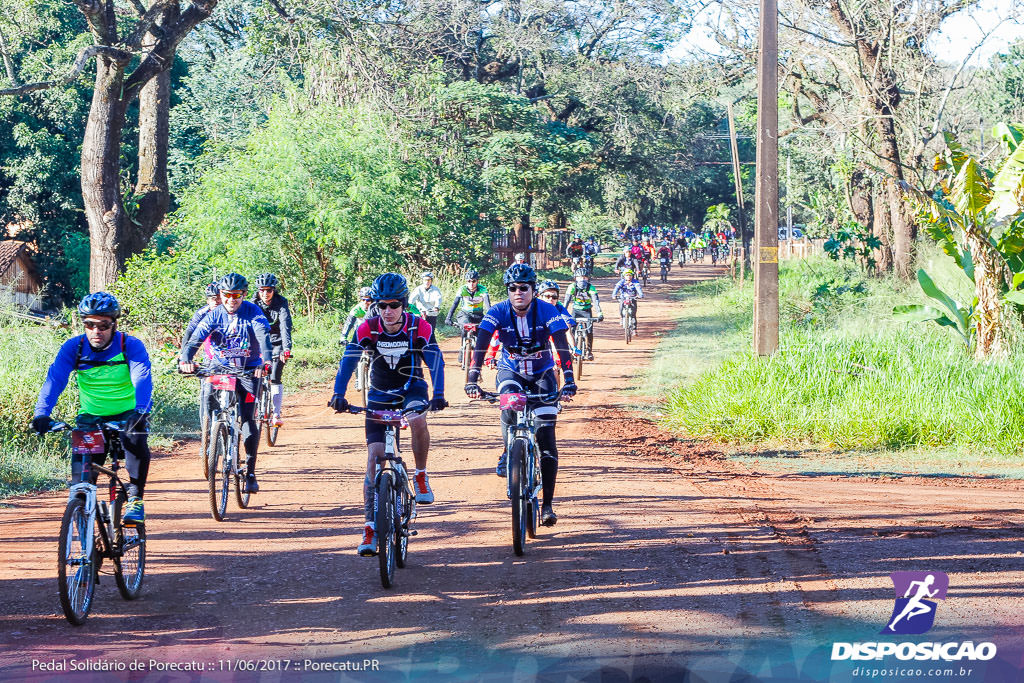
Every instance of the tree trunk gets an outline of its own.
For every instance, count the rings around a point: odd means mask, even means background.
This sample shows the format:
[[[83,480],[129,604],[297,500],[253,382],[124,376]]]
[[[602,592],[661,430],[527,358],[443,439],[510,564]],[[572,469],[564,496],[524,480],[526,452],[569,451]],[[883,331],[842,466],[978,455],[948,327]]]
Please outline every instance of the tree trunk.
[[[170,69],[160,72],[142,87],[139,98],[139,169],[137,181],[134,191],[138,205],[134,227],[124,236],[125,258],[141,252],[146,246],[166,215],[170,198],[167,175],[167,166],[169,142],[169,116],[171,89]],[[179,8],[177,3],[168,3],[155,23],[159,27],[171,26],[179,17]],[[146,36],[146,42],[156,42],[159,38],[151,33]]]
[[[531,225],[531,214],[533,201],[533,197],[532,193],[527,193],[524,197],[522,205],[523,209],[520,215],[518,223],[515,230],[515,238],[518,249],[524,252],[530,247],[532,230]]]
[[[893,270],[899,278],[908,281],[913,278],[915,261],[914,246],[916,238],[916,223],[909,209],[903,199],[898,184],[904,177],[900,151],[893,117],[896,104],[899,98],[898,92],[894,91],[889,97],[889,103],[876,97],[872,98],[876,116],[875,125],[878,142],[877,153],[879,157],[879,165],[888,177],[882,180],[884,205],[888,207],[892,232]]]
[[[86,217],[89,225],[91,250],[90,271],[90,290],[97,291],[105,288],[116,279],[122,265],[123,238],[130,220],[125,210],[120,192],[120,139],[125,117],[126,102],[121,97],[126,63],[117,61],[107,56],[98,56],[94,93],[83,141],[81,160],[81,183]]]
[[[974,231],[967,231],[966,241],[974,262],[975,293],[978,301],[974,315],[975,340],[974,358],[981,360],[991,356],[1004,357],[1007,350],[1004,325],[1002,319],[1001,289],[1002,275],[1001,263],[989,244],[985,243]]]
[[[886,196],[885,188],[876,188],[877,194],[873,195],[872,205],[874,218],[873,225],[873,235],[879,239],[881,246],[876,253],[876,259],[879,273],[889,273],[893,267],[892,237],[891,214]]]

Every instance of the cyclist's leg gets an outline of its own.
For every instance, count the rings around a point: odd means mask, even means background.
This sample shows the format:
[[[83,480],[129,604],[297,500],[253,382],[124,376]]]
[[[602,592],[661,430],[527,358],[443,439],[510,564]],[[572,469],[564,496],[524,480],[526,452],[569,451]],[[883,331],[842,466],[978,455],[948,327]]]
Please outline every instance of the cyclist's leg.
[[[511,410],[501,410],[502,441],[503,447],[496,469],[497,476],[505,476],[505,469],[507,461],[508,431],[510,426],[516,424],[516,412]],[[499,393],[515,393],[524,391],[524,379],[507,369],[499,369],[496,376],[496,388]]]
[[[375,508],[374,488],[377,462],[385,453],[385,428],[383,424],[366,418],[365,423],[365,430],[368,454],[366,469],[363,485],[364,515],[363,536],[357,550],[358,554],[365,556],[375,555],[377,551],[374,520]],[[368,400],[367,409],[385,409],[394,407],[391,403],[379,404]]]
[[[135,426],[129,425],[129,429],[122,434],[122,443],[124,447],[126,458],[126,467],[128,471],[130,480],[129,493],[142,498],[149,471],[151,456],[148,440],[148,417],[143,416]],[[122,416],[114,419],[123,419]],[[128,413],[124,417],[132,414]]]
[[[430,443],[429,433],[425,413],[412,412],[422,409],[429,404],[428,387],[425,381],[418,380],[412,382],[404,397],[402,406],[410,429],[412,446],[417,471],[425,470]]]
[[[241,434],[246,456],[246,473],[251,476],[255,476],[258,442],[260,433],[256,422],[255,415],[256,402],[255,398],[256,390],[256,380],[244,379],[240,378],[236,386],[236,390],[239,412],[241,419]]]
[[[283,390],[282,377],[284,365],[280,357],[284,347],[274,347],[274,355],[276,359],[272,364],[270,377],[271,385],[271,395],[273,407],[273,416],[275,420],[281,418],[283,402]]]
[[[537,425],[536,439],[539,452],[543,486],[542,501],[542,508],[546,508],[552,505],[558,466],[558,453],[555,434],[555,428],[557,416],[556,398],[549,401],[537,402],[538,406],[533,411]],[[553,371],[549,370],[542,375],[528,390],[532,393],[552,393],[557,390],[557,383]]]

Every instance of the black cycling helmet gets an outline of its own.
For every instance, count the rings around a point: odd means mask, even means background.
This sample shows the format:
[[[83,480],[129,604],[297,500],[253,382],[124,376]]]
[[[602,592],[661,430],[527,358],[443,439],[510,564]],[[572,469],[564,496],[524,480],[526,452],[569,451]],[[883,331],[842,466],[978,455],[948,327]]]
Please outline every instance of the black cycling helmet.
[[[536,286],[536,272],[530,265],[517,263],[510,266],[504,274],[503,280],[503,284],[508,285],[514,283],[527,283]]]
[[[276,275],[272,273],[264,273],[257,276],[255,283],[256,287],[259,288],[269,287],[277,289],[279,286],[279,281]]]
[[[479,279],[479,272],[473,269],[469,269],[465,274],[464,278],[466,281],[475,280]]]
[[[122,314],[120,305],[114,296],[106,292],[101,291],[87,295],[80,303],[77,310],[82,317],[93,316],[104,316],[116,319]]]
[[[248,282],[244,276],[236,273],[229,273],[221,278],[218,284],[219,291],[247,291],[249,287]]]
[[[555,282],[550,280],[546,280],[540,284],[537,290],[537,294],[542,294],[547,291],[554,290],[556,294],[560,293],[559,285]]]
[[[394,273],[384,273],[376,278],[372,284],[370,296],[373,301],[389,300],[393,299],[402,300],[406,300],[409,294],[408,285],[405,277],[400,274]]]
[[[218,283],[214,281],[205,286],[205,296],[208,297],[218,296],[219,292]]]

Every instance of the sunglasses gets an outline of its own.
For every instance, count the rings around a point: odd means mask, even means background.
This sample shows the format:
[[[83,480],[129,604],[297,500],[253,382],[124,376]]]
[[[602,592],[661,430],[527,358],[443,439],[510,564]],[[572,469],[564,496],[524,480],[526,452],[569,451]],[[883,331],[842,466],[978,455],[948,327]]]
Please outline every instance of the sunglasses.
[[[222,291],[220,294],[222,298],[227,299],[239,299],[244,296],[244,292],[232,292]]]
[[[83,324],[85,328],[90,330],[95,329],[102,331],[107,331],[113,327],[113,323],[108,321],[104,322],[93,321],[89,320],[90,321],[84,321]]]
[[[540,298],[548,300],[554,301],[558,300],[558,296],[554,294],[542,294],[544,295],[540,295]]]
[[[276,288],[270,287],[262,287],[258,289],[261,293],[274,292]]]
[[[509,293],[518,292],[525,292],[530,290],[533,288],[529,285],[510,285],[506,288]]]
[[[379,308],[384,309],[393,309],[391,310],[399,309],[403,307],[403,303],[400,301],[391,301],[389,302],[378,302],[377,304]]]

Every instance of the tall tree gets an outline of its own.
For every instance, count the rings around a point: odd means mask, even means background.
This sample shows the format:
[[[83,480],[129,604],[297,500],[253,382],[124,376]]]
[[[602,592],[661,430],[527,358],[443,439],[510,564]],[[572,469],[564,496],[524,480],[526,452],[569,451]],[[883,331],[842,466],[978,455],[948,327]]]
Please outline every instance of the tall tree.
[[[168,123],[170,104],[170,69],[180,42],[215,9],[218,0],[195,0],[183,10],[179,0],[152,0],[147,8],[140,0],[130,3],[132,15],[113,0],[74,0],[87,22],[92,44],[82,49],[70,70],[63,77],[23,84],[12,78],[12,87],[0,90],[0,94],[22,96],[45,89],[70,84],[95,60],[95,80],[81,151],[81,183],[83,202],[91,239],[90,289],[104,288],[115,280],[127,258],[143,249],[166,214],[169,198],[167,179]],[[137,176],[129,188],[124,187],[122,161],[122,133],[130,103],[139,100],[139,134]]]

